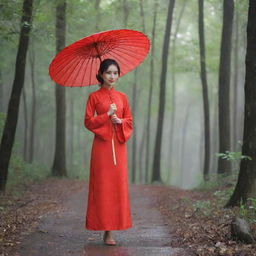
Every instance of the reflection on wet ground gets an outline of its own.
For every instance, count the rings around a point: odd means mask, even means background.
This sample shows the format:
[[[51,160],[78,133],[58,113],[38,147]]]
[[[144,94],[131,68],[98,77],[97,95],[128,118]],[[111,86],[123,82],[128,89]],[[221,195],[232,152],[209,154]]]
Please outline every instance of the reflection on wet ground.
[[[102,245],[104,246],[96,245],[86,245],[84,248],[84,254],[81,255],[84,256],[91,256],[89,255],[96,256],[132,256],[131,252],[130,254],[129,252],[129,248],[127,248],[120,246],[108,246]]]
[[[129,185],[132,219],[133,227],[125,230],[113,230],[112,235],[117,244],[116,246],[108,246],[103,243],[103,235],[104,231],[93,231],[84,229],[88,183],[83,190],[69,197],[68,199],[58,211],[47,214],[41,220],[37,228],[23,240],[20,247],[15,256],[110,256],[186,256],[194,255],[179,248],[174,248],[169,245],[172,240],[172,232],[166,221],[157,208],[157,193],[153,193],[159,188],[153,185]]]

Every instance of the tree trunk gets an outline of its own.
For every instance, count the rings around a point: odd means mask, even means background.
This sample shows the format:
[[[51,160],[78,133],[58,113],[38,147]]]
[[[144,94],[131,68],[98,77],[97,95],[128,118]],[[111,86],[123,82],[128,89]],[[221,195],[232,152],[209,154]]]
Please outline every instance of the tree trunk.
[[[65,104],[65,87],[60,86],[56,84],[55,90],[56,96],[56,135],[55,152],[54,161],[52,169],[52,176],[67,176],[66,167],[66,159],[65,154],[66,156],[65,129],[65,115],[66,111]],[[58,53],[65,45],[65,37],[66,23],[65,19],[66,11],[66,1],[65,0],[58,2],[56,9],[56,52]]]
[[[139,146],[139,157],[138,161],[139,171],[139,181],[140,183],[143,182],[144,174],[143,162],[144,156],[143,152],[144,152],[145,141],[145,137],[146,123],[146,117],[144,121],[143,119],[143,128],[141,138],[141,142]],[[140,12],[142,24],[142,32],[145,33],[146,33],[145,28],[145,21],[143,5],[143,0],[140,0]],[[139,92],[138,94],[138,98],[139,98]],[[142,90],[138,91],[140,92]],[[139,67],[138,68],[139,70]]]
[[[218,151],[219,142],[218,144],[219,131],[217,127],[218,127],[218,102],[217,104],[218,99],[218,95],[215,96],[213,100],[213,112],[212,128],[212,147],[211,152],[213,152],[213,155],[211,167],[211,172],[216,172],[217,168],[218,160],[215,155]],[[214,93],[213,95],[215,95]]]
[[[188,1],[184,0],[177,20],[177,24],[174,32],[172,46],[172,86],[171,111],[171,115],[170,119],[171,119],[169,147],[169,153],[170,159],[168,167],[169,170],[167,179],[170,183],[170,178],[171,174],[173,157],[173,143],[174,137],[175,123],[175,119],[176,99],[176,69],[175,71],[176,65],[176,46],[177,36],[180,26],[181,20],[185,10],[186,5]]]
[[[142,32],[145,33],[146,31],[145,25],[144,12],[143,4],[143,0],[140,0],[140,14],[142,18]]]
[[[186,159],[185,154],[187,153],[185,152],[186,146],[185,148],[186,141],[187,127],[188,129],[189,114],[191,106],[191,104],[189,103],[186,108],[185,113],[184,124],[182,128],[182,143],[181,147],[180,168],[180,184],[181,188],[183,188],[183,184],[185,177],[185,175],[186,171],[184,167],[185,167],[185,163]]]
[[[96,18],[95,27],[95,31],[98,31],[99,30],[99,26],[101,18],[100,8],[100,4],[101,0],[96,0],[95,2]]]
[[[23,105],[24,121],[24,135],[23,152],[23,157],[24,161],[28,161],[28,116],[27,105],[26,90],[25,86],[23,86],[22,95]]]
[[[70,144],[69,142],[70,148],[70,167],[71,169],[74,164],[74,137],[75,139],[74,132],[75,117],[74,104],[74,97],[70,97]]]
[[[26,57],[29,41],[29,34],[31,27],[32,8],[33,4],[33,0],[24,0],[23,5],[21,24],[21,29],[16,60],[15,73],[13,85],[9,103],[8,106],[7,115],[2,137],[0,149],[0,190],[4,191],[6,186],[8,173],[8,168],[15,136],[16,129],[18,118],[19,107],[22,90],[24,83],[25,67],[26,61]]]
[[[204,173],[203,171],[204,165],[204,158],[202,153],[204,152],[204,144],[205,146],[204,139],[204,124],[203,113],[203,109],[201,113],[200,111],[200,125],[201,129],[200,131],[199,148],[199,170],[203,172],[202,173]]]
[[[223,25],[222,29],[221,50],[219,70],[219,132],[219,153],[225,153],[226,151],[230,151],[230,98],[230,70],[231,48],[232,30],[233,16],[234,4],[233,0],[223,0]],[[231,163],[225,159],[219,158],[218,161],[218,173],[231,174]]]
[[[155,145],[154,160],[153,165],[152,178],[152,182],[157,181],[162,182],[161,175],[161,168],[160,164],[161,160],[161,145],[162,141],[163,123],[164,119],[165,101],[166,78],[168,59],[169,45],[170,37],[172,22],[173,11],[175,2],[175,0],[170,0],[169,3],[167,19],[165,34],[162,55],[162,66],[160,82],[159,106],[157,129]]]
[[[246,64],[245,87],[244,86],[245,94],[245,100],[244,123],[243,142],[242,151],[242,155],[249,156],[251,157],[251,160],[245,159],[241,159],[240,165],[240,169],[237,183],[233,194],[228,202],[225,206],[232,206],[239,205],[241,199],[245,203],[249,197],[256,197],[256,129],[256,100],[255,102],[256,94],[256,68],[255,70],[256,62],[256,1],[250,0],[249,3],[248,17],[247,32],[247,41]]]
[[[129,9],[128,5],[127,0],[123,0],[123,4],[124,18],[124,27],[126,28],[128,23]]]
[[[2,73],[0,69],[0,112],[4,112],[4,95],[3,84]]]
[[[155,47],[155,38],[156,22],[158,6],[158,2],[159,1],[155,0],[154,13],[153,23],[151,41],[151,49],[150,68],[150,86],[148,104],[147,122],[146,137],[146,155],[145,166],[146,178],[145,176],[146,183],[149,182],[149,171],[150,151],[150,145],[151,125],[151,115],[152,99],[153,91],[154,79],[154,75]]]
[[[145,141],[146,131],[145,133],[146,127],[146,122],[145,122],[142,129],[143,129],[142,131],[140,143],[139,148],[139,157],[138,161],[139,177],[139,183],[141,183],[145,182],[145,169],[143,165],[144,161],[143,161],[145,153],[144,151],[145,147]]]
[[[34,138],[36,123],[36,99],[35,80],[35,52],[32,44],[31,50],[30,53],[30,59],[29,57],[30,63],[31,75],[32,93],[32,107],[30,128],[29,145],[28,162],[31,163],[33,162],[34,146]]]
[[[132,107],[133,125],[133,132],[132,149],[132,182],[135,183],[136,181],[136,173],[137,151],[137,139],[136,122],[136,110],[137,102],[136,104],[137,96],[137,70],[139,69],[135,69],[134,76],[133,96],[132,99],[133,99],[132,103]]]
[[[238,84],[239,76],[238,78],[239,70],[239,62],[238,58],[239,48],[239,16],[238,11],[236,8],[235,24],[234,29],[235,27],[234,44],[234,70],[233,93],[233,119],[233,126],[232,124],[233,130],[233,147],[233,151],[237,151],[239,148],[238,141],[237,141],[239,137],[238,132],[238,121],[237,123],[238,117]]]
[[[200,63],[201,71],[200,75],[202,84],[203,100],[204,122],[204,164],[203,168],[204,180],[208,180],[209,178],[209,174],[210,152],[210,131],[209,108],[208,91],[208,87],[206,69],[205,43],[204,28],[204,0],[199,0],[198,5],[199,3],[199,34],[200,56]]]

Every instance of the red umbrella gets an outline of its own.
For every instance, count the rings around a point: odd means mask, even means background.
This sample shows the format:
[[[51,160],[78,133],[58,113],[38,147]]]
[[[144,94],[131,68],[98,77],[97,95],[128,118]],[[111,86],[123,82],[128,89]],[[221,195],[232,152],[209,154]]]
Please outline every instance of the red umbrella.
[[[120,66],[121,72],[120,76],[122,76],[133,69],[142,62],[148,53],[150,46],[150,42],[147,36],[141,32],[133,30],[123,29],[113,30],[101,32],[91,35],[81,39],[66,47],[55,56],[49,67],[49,74],[52,80],[53,80],[58,84],[64,86],[79,87],[91,85],[99,83],[96,77],[101,61],[108,58],[116,60]]]

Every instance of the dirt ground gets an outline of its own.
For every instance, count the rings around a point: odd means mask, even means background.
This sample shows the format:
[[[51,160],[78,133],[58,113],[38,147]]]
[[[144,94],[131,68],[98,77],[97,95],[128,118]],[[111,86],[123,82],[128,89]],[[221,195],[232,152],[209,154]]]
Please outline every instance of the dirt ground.
[[[166,187],[164,193],[161,193],[161,198],[159,198],[159,205],[161,213],[167,216],[168,221],[171,223],[175,223],[175,232],[177,239],[173,239],[169,245],[176,247],[190,248],[196,255],[203,256],[256,256],[256,244],[246,244],[236,240],[231,234],[231,223],[234,217],[239,215],[239,207],[229,208],[224,208],[226,201],[215,195],[215,190],[185,190],[174,187]],[[256,223],[251,224],[251,232],[256,239]],[[223,188],[220,188],[220,193]]]
[[[18,256],[77,255],[91,256],[98,255],[130,255],[135,256],[166,255],[183,256],[198,255],[202,256],[221,255],[227,256],[231,255],[256,256],[256,245],[246,245],[233,240],[230,236],[230,222],[233,212],[227,210],[219,209],[215,204],[215,199],[212,192],[207,191],[185,190],[174,187],[158,185],[129,185],[129,190],[133,225],[132,229],[113,231],[113,236],[117,243],[117,246],[105,246],[102,241],[103,231],[91,231],[84,229],[86,204],[87,203],[88,185],[85,181],[66,179],[49,178],[40,182],[16,188],[16,193],[8,193],[0,197],[0,256],[14,255]],[[193,203],[209,200],[211,204],[211,208],[216,209],[213,215],[194,208]]]
[[[117,246],[108,246],[104,245],[102,239],[103,231],[89,231],[84,228],[86,207],[88,190],[88,184],[82,181],[63,179],[48,179],[41,183],[29,186],[23,196],[10,206],[9,204],[9,223],[5,223],[4,235],[1,240],[4,241],[2,248],[2,255],[36,256],[59,255],[127,255],[139,256],[172,255],[176,256],[183,255],[194,255],[193,253],[183,248],[170,246],[174,234],[172,234],[172,227],[168,225],[166,216],[161,214],[158,207],[158,202],[159,194],[164,192],[161,186],[153,185],[129,185],[129,190],[131,205],[133,227],[127,230],[113,231],[113,236],[117,242]],[[1,222],[3,224],[5,219],[3,215]],[[12,216],[13,213],[16,217]]]

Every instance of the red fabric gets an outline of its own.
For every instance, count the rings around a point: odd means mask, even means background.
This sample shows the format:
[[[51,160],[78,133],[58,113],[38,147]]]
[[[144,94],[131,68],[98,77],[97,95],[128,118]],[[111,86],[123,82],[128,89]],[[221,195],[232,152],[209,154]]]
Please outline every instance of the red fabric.
[[[150,47],[150,42],[148,37],[140,31],[125,29],[119,29],[117,30],[112,30],[100,32],[83,38],[66,47],[57,54],[52,61],[49,67],[49,74],[52,80],[58,84],[63,86],[78,87],[98,84],[96,77],[101,61],[108,58],[114,59],[119,63],[121,71],[120,77],[132,70],[142,62],[148,54]]]
[[[132,118],[127,96],[123,93],[115,90],[115,88],[109,89],[102,87],[100,89],[90,94],[87,100],[84,123],[85,127],[95,134],[92,146],[90,168],[89,189],[85,228],[91,230],[114,230],[127,229],[132,227],[128,187],[127,152],[126,142],[130,137],[132,133]],[[123,120],[122,124],[116,124],[115,133],[113,127],[110,117],[106,114],[112,101],[116,104],[117,108],[116,115]],[[116,165],[114,165],[112,151],[112,137],[114,131],[114,139],[116,159]],[[93,116],[96,110],[97,115]]]

